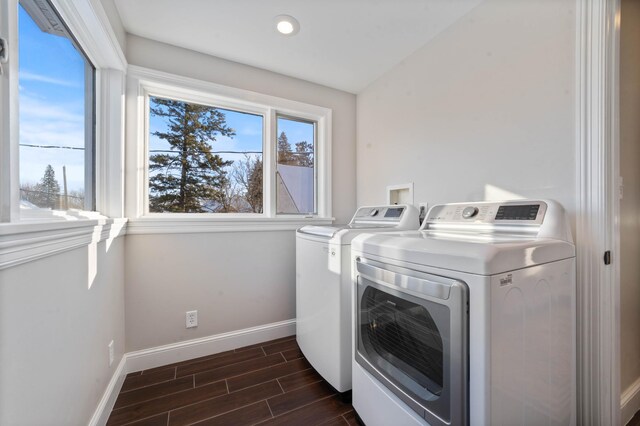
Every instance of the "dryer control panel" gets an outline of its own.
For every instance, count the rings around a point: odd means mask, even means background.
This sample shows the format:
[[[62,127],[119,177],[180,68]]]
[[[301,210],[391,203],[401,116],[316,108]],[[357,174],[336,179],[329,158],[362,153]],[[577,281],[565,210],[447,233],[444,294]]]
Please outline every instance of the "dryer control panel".
[[[520,200],[497,202],[476,202],[444,204],[432,206],[419,230],[426,231],[433,231],[448,234],[474,234],[486,236],[494,234],[557,239],[573,243],[570,224],[564,208],[557,202],[553,200],[537,200],[526,199]]]
[[[517,225],[515,226],[539,225],[543,223],[545,214],[547,209],[547,204],[543,201],[522,200],[524,201],[497,202],[457,203],[451,204],[437,205],[429,210],[427,217],[423,226],[430,224],[465,224],[488,225]]]

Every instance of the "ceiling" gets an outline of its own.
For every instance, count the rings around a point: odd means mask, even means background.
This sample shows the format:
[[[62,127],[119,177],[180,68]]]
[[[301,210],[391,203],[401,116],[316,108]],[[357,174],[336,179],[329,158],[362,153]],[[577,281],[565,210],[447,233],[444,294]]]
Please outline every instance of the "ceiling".
[[[320,84],[353,93],[359,92],[409,55],[424,45],[483,0],[134,0],[115,0],[125,30],[129,33]],[[300,32],[294,36],[283,36],[275,31],[274,17],[282,14],[294,16],[300,23]]]

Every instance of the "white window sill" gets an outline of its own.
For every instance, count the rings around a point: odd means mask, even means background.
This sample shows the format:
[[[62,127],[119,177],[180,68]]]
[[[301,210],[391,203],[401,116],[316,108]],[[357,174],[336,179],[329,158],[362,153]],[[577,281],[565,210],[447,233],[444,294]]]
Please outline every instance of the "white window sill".
[[[74,216],[57,212],[56,218],[52,219],[50,210],[49,215],[31,216],[18,222],[0,224],[0,270],[67,251],[114,238],[124,235],[126,228],[127,218],[112,219],[93,213]]]
[[[306,225],[329,225],[333,223],[333,218],[306,217],[300,216],[281,216],[273,218],[269,218],[258,215],[249,215],[245,216],[237,215],[185,214],[157,214],[129,220],[126,233],[130,235],[143,234],[206,233],[225,232],[258,232],[295,230]]]

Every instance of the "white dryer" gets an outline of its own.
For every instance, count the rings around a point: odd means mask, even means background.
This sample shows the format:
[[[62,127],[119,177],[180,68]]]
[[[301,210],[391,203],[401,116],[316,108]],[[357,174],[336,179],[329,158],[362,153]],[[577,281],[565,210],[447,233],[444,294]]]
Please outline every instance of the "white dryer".
[[[462,203],[433,206],[419,231],[375,235],[362,234],[351,242],[354,267],[353,407],[367,426],[388,425],[572,425],[576,424],[576,364],[575,249],[565,211],[556,201],[520,200],[511,202]]]
[[[379,206],[360,207],[348,225],[330,226],[306,226],[299,229],[296,234],[296,329],[297,341],[306,358],[325,380],[341,393],[351,390],[351,266],[350,247],[352,239],[363,232],[375,233],[410,229],[417,230],[419,226],[418,210],[413,205],[387,205]]]

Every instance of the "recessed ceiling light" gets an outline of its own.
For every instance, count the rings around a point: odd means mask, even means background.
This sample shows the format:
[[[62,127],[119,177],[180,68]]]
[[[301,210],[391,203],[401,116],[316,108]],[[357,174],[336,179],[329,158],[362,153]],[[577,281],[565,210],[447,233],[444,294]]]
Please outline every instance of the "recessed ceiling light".
[[[292,36],[298,33],[300,26],[298,21],[293,17],[289,15],[279,15],[275,17],[276,28],[278,32],[284,35]]]

